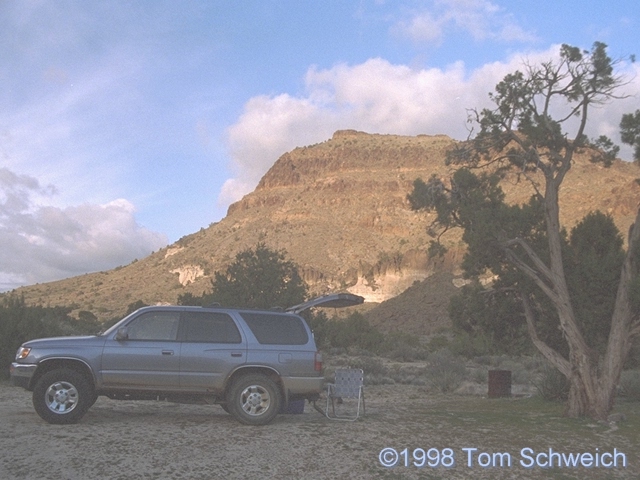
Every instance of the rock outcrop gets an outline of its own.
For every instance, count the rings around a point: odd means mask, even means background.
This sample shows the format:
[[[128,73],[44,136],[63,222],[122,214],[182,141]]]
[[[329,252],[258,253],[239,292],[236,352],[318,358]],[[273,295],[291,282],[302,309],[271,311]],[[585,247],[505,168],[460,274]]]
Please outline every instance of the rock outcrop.
[[[129,303],[140,299],[147,303],[174,302],[182,292],[198,294],[208,290],[214,273],[227,267],[238,252],[262,242],[271,248],[286,250],[288,256],[300,266],[302,274],[314,293],[347,290],[364,296],[370,302],[380,302],[392,298],[419,281],[440,272],[455,273],[464,252],[459,232],[447,233],[442,240],[450,249],[445,258],[430,261],[426,251],[430,238],[425,231],[434,218],[431,214],[411,211],[406,198],[416,178],[428,179],[433,173],[446,178],[451,172],[444,162],[445,153],[456,142],[445,136],[403,136],[371,134],[348,130],[336,132],[327,142],[295,149],[281,156],[264,176],[254,191],[229,207],[225,218],[144,259],[118,269],[20,289],[28,302],[52,305],[75,305],[78,309],[89,310],[104,319],[121,314]],[[561,207],[563,224],[570,227],[591,210],[599,209],[612,214],[621,231],[626,232],[635,214],[640,198],[640,186],[636,180],[640,173],[635,165],[617,160],[608,170],[592,163],[586,157],[577,159],[563,186]],[[510,202],[525,202],[532,192],[511,179],[502,184]]]

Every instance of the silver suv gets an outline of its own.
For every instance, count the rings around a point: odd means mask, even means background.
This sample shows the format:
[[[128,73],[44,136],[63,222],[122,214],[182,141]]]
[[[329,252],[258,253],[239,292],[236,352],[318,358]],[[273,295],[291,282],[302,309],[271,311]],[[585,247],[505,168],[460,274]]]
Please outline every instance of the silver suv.
[[[322,359],[308,325],[297,313],[312,306],[340,307],[362,303],[362,297],[349,294],[335,294],[322,297],[289,309],[285,312],[213,307],[161,306],[147,307],[137,310],[100,335],[83,337],[61,337],[28,341],[21,346],[11,367],[11,383],[31,391],[35,411],[47,422],[55,424],[75,423],[86,413],[100,394],[113,399],[140,400],[162,399],[177,402],[219,404],[240,422],[253,425],[267,424],[292,400],[315,400],[323,388]]]

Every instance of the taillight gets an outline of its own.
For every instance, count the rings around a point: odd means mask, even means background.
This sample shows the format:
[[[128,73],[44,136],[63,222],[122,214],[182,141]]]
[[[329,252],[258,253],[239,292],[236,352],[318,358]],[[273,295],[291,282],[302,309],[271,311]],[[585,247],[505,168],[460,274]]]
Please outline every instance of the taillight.
[[[315,353],[314,362],[314,370],[320,372],[322,371],[323,366],[323,362],[322,355],[319,351]]]

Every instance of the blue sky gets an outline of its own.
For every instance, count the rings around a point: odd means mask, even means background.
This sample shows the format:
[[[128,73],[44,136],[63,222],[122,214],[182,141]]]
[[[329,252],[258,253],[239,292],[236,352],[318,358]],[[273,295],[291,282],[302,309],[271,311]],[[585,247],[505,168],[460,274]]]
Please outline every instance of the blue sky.
[[[228,205],[250,191],[279,156],[292,148],[324,141],[337,129],[351,128],[370,132],[414,135],[443,133],[459,139],[466,137],[466,108],[487,106],[487,94],[504,75],[520,67],[524,60],[551,59],[562,42],[589,49],[595,40],[607,42],[612,58],[640,53],[640,4],[635,0],[603,2],[565,1],[444,0],[422,1],[163,1],[5,0],[0,3],[0,285],[0,290],[124,265],[224,217]],[[637,64],[623,64],[629,82],[624,91],[633,96],[594,114],[590,133],[616,136],[620,114],[640,108],[640,77]]]

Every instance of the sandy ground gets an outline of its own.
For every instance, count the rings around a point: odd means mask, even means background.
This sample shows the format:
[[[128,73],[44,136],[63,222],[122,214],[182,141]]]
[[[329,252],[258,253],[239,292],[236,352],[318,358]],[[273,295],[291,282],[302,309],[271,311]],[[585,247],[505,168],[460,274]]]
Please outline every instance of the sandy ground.
[[[218,406],[180,405],[162,402],[114,401],[101,397],[78,425],[51,426],[40,419],[32,408],[30,392],[0,382],[0,479],[192,479],[279,478],[351,478],[355,479],[438,478],[536,479],[551,478],[639,478],[638,465],[614,469],[569,470],[553,474],[543,469],[526,469],[521,466],[482,468],[476,465],[468,467],[461,448],[501,445],[507,449],[517,431],[506,437],[489,426],[459,425],[428,414],[431,405],[442,405],[446,398],[429,395],[423,386],[370,386],[366,392],[367,415],[355,423],[330,421],[307,405],[303,414],[278,416],[272,424],[262,427],[241,426]],[[408,466],[382,467],[379,458],[380,452],[389,446],[399,451],[404,448],[453,448],[457,464],[451,469]],[[637,448],[621,444],[622,449]]]

